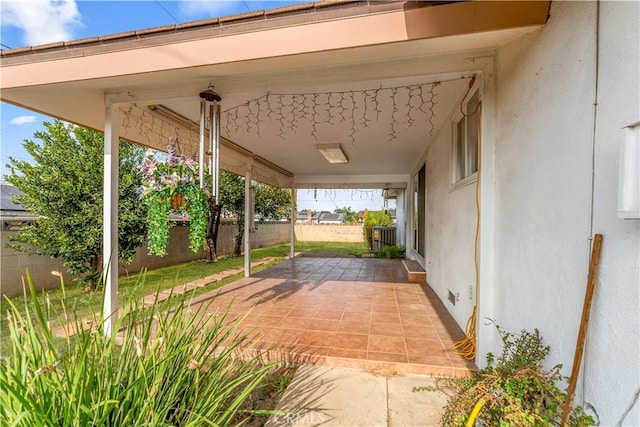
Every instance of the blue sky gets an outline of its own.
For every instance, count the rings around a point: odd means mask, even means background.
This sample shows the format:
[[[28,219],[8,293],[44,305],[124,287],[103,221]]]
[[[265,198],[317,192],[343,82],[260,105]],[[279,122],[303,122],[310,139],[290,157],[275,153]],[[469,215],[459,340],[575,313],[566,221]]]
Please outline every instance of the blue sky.
[[[196,20],[255,10],[267,9],[306,1],[296,0],[262,1],[244,0],[157,1],[149,0],[140,1],[48,0],[1,0],[0,5],[1,26],[0,31],[0,41],[2,49],[15,48],[46,43],[71,40]],[[5,166],[10,156],[19,159],[31,160],[22,147],[22,140],[32,139],[34,132],[43,129],[42,122],[52,119],[42,115],[4,103],[0,103],[0,145],[1,176],[6,173]],[[337,190],[318,190],[315,195],[312,190],[300,190],[298,200],[300,209],[308,208],[331,211],[337,207],[349,206],[356,211],[366,208],[373,210],[381,209],[383,202],[379,191]]]

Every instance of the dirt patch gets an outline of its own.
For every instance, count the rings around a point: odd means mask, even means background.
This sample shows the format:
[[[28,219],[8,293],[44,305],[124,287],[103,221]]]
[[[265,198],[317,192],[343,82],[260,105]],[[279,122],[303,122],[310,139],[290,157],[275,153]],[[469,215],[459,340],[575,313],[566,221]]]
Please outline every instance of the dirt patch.
[[[297,367],[289,366],[283,366],[276,368],[270,372],[260,386],[258,386],[244,405],[244,410],[252,411],[257,411],[274,410],[287,387],[295,374]],[[246,427],[259,427],[264,426],[270,415],[264,414],[252,414],[247,421]],[[242,415],[234,421],[238,422],[242,421],[244,414],[240,411]]]

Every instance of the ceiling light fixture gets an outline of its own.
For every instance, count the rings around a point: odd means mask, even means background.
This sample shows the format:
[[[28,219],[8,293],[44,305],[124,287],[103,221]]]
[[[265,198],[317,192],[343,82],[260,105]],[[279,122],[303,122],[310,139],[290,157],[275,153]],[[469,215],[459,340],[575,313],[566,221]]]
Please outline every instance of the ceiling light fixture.
[[[316,145],[317,150],[322,154],[329,163],[334,164],[345,164],[349,162],[349,160],[342,149],[340,143],[336,143],[332,144],[320,144]]]

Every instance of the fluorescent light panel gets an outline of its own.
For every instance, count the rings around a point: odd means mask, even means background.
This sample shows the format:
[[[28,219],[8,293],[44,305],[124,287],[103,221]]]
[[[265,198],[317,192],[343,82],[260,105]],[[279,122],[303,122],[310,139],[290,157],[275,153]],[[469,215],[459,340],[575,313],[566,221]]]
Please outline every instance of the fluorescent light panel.
[[[316,145],[316,147],[320,153],[324,156],[327,161],[332,164],[345,164],[349,162],[349,160],[342,149],[340,143],[335,143],[333,144],[320,144]]]

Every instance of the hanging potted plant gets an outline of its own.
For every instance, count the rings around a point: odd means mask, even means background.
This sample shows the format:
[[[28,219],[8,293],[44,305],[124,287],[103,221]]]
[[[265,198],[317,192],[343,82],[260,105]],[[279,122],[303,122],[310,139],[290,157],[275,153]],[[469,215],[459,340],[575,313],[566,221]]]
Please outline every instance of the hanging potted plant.
[[[174,143],[169,143],[168,148],[168,155],[165,161],[159,161],[152,150],[147,151],[144,162],[140,170],[142,175],[142,185],[140,189],[141,198],[148,207],[147,221],[148,249],[150,254],[160,256],[166,255],[170,224],[169,217],[170,213],[181,214],[188,214],[189,220],[189,247],[195,253],[206,244],[206,233],[208,218],[208,195],[204,189],[199,187],[198,172],[199,166],[196,161],[183,155],[177,155]]]

